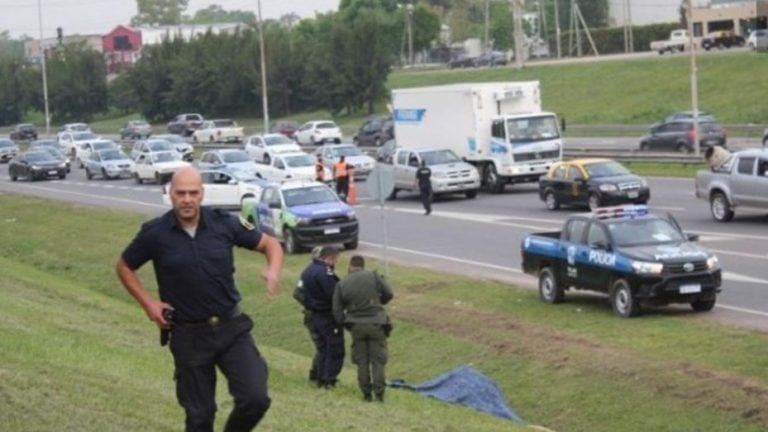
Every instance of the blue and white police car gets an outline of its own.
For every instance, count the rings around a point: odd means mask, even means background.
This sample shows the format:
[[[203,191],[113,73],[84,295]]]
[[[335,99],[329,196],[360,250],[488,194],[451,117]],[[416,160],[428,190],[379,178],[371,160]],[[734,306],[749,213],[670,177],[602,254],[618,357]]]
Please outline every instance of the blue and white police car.
[[[717,256],[696,243],[698,236],[685,233],[671,215],[662,216],[650,214],[646,205],[628,205],[619,207],[599,208],[589,214],[572,216],[565,223],[562,231],[537,233],[526,236],[521,246],[523,272],[538,276],[540,299],[547,303],[561,303],[566,289],[582,289],[609,293],[613,310],[619,317],[632,317],[639,313],[642,305],[663,305],[671,303],[689,303],[694,311],[709,311],[714,307],[721,285],[721,270]]]

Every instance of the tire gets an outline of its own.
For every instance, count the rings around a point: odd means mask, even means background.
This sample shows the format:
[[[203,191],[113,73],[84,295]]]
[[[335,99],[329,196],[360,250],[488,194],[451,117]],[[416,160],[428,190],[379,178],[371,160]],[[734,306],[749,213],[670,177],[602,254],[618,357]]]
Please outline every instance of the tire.
[[[136,173],[134,175],[135,182],[138,184],[143,184],[143,179],[138,175],[140,174]]]
[[[390,200],[395,200],[398,192],[398,190],[397,188],[393,188],[392,192],[388,195],[386,199],[392,201]]]
[[[593,192],[589,194],[588,199],[588,205],[591,211],[593,211],[598,208],[600,207],[600,198],[598,194],[594,192]]]
[[[728,200],[724,193],[717,191],[712,194],[710,198],[710,207],[711,213],[714,219],[719,222],[728,222],[733,219],[734,213]]]
[[[640,313],[640,306],[634,297],[629,283],[624,279],[621,278],[614,281],[610,290],[610,299],[613,311],[618,316],[622,318],[628,318],[636,316]]]
[[[560,204],[552,190],[547,190],[545,193],[544,199],[546,207],[548,210],[553,211],[559,209],[560,205]]]
[[[642,151],[649,151],[650,149],[650,144],[647,142],[644,141],[640,143],[640,145],[639,149]]]
[[[104,168],[101,169],[101,174],[103,179],[106,180],[111,179]]]
[[[466,198],[471,199],[475,199],[477,196],[478,191],[476,190],[472,190],[465,192],[465,194]]]
[[[155,172],[154,176],[155,182],[158,185],[162,185],[162,178],[159,172]]]
[[[15,174],[9,174],[10,176],[11,181],[16,182],[18,180],[18,176],[14,173]]]
[[[352,240],[352,241],[344,243],[343,245],[346,250],[353,250],[357,249],[358,245],[359,242],[357,237]]]
[[[313,146],[317,145],[314,136],[310,136],[310,144]]]
[[[87,167],[86,166],[85,171],[86,178],[87,180],[91,180],[93,179],[93,175]]]
[[[498,175],[495,165],[492,163],[488,163],[483,171],[483,182],[486,189],[489,193],[498,194],[503,192],[505,186],[504,184]]]
[[[295,254],[299,253],[300,249],[299,245],[296,242],[295,235],[291,229],[286,228],[284,232],[285,244],[285,250],[287,254]]]
[[[59,174],[58,177],[61,181],[62,180],[66,179],[66,173],[62,174]]]
[[[85,168],[85,166],[82,160],[78,158],[77,163],[78,161],[78,167],[81,169]]]
[[[689,153],[692,151],[688,144],[687,143],[679,142],[681,143],[677,143],[675,148],[677,152],[685,153]]]
[[[716,301],[716,297],[713,296],[712,298],[704,298],[706,299],[699,298],[690,303],[692,309],[696,312],[706,312],[710,311],[714,308]]]
[[[541,301],[548,304],[556,304],[562,302],[564,297],[564,291],[553,271],[550,267],[544,267],[539,272],[539,296]]]

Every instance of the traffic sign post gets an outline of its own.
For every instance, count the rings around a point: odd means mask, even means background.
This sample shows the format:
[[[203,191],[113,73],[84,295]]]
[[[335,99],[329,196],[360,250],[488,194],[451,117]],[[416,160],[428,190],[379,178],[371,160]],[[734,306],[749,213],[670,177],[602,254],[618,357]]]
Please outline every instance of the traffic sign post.
[[[368,193],[371,197],[379,202],[381,223],[383,234],[383,254],[385,265],[385,276],[389,277],[388,239],[387,226],[384,208],[384,200],[391,194],[394,189],[394,181],[393,168],[391,165],[377,164],[369,176],[366,182]]]

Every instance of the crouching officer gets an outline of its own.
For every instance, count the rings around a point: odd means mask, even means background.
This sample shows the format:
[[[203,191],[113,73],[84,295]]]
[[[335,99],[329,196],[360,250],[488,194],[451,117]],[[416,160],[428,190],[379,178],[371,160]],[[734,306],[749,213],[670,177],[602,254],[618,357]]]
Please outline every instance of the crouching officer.
[[[302,272],[301,279],[305,297],[305,306],[311,313],[312,331],[316,333],[318,337],[314,340],[318,356],[317,383],[319,387],[331,388],[336,385],[338,376],[342,368],[345,353],[344,348],[344,337],[343,330],[335,321],[332,312],[332,303],[335,286],[339,279],[334,272],[334,267],[338,259],[339,251],[335,246],[323,246],[320,251],[319,256]]]
[[[385,383],[385,366],[388,359],[387,342],[389,319],[383,305],[388,303],[393,297],[393,293],[387,282],[376,273],[364,270],[365,264],[363,256],[356,255],[350,258],[349,274],[338,283],[333,298],[333,311],[335,319],[349,329],[353,338],[352,347],[352,359],[358,369],[358,383],[365,401],[372,401],[372,391],[377,400],[383,402]]]
[[[262,274],[270,298],[277,296],[283,260],[281,245],[273,238],[262,234],[253,227],[224,211],[214,210],[201,206],[204,192],[200,173],[190,166],[174,173],[169,190],[173,209],[144,225],[117,262],[116,269],[120,281],[142,307],[149,319],[162,329],[171,329],[170,350],[174,359],[177,397],[186,414],[186,431],[212,431],[216,409],[216,367],[220,369],[228,381],[228,388],[234,399],[234,406],[224,428],[228,432],[253,430],[271,405],[267,389],[267,365],[257,349],[251,334],[253,322],[238,306],[241,296],[234,283],[233,246],[256,250],[266,256],[267,268]],[[152,260],[159,289],[159,300],[152,297],[145,289],[137,274],[137,269]],[[169,318],[168,310],[172,310],[172,328]]]

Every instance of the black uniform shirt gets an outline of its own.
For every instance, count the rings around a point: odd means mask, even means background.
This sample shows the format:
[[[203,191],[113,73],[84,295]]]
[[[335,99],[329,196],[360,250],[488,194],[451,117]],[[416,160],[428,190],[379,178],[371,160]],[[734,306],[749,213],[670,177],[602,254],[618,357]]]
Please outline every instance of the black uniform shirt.
[[[431,188],[430,176],[431,178],[431,169],[425,166],[419,168],[416,172],[416,177],[418,181],[419,188]]]
[[[317,259],[313,259],[313,261],[303,272],[301,276],[301,283],[304,290],[304,304],[306,308],[314,312],[321,313],[331,313],[334,289],[339,279],[330,267],[324,261]]]
[[[129,268],[136,270],[148,261],[152,260],[159,289],[160,298],[174,307],[175,319],[192,321],[203,320],[212,315],[220,315],[234,308],[241,298],[234,284],[234,267],[232,246],[254,249],[261,240],[261,232],[244,227],[237,218],[225,211],[201,207],[200,220],[194,239],[180,226],[172,210],[144,224],[138,234],[121,255]]]

